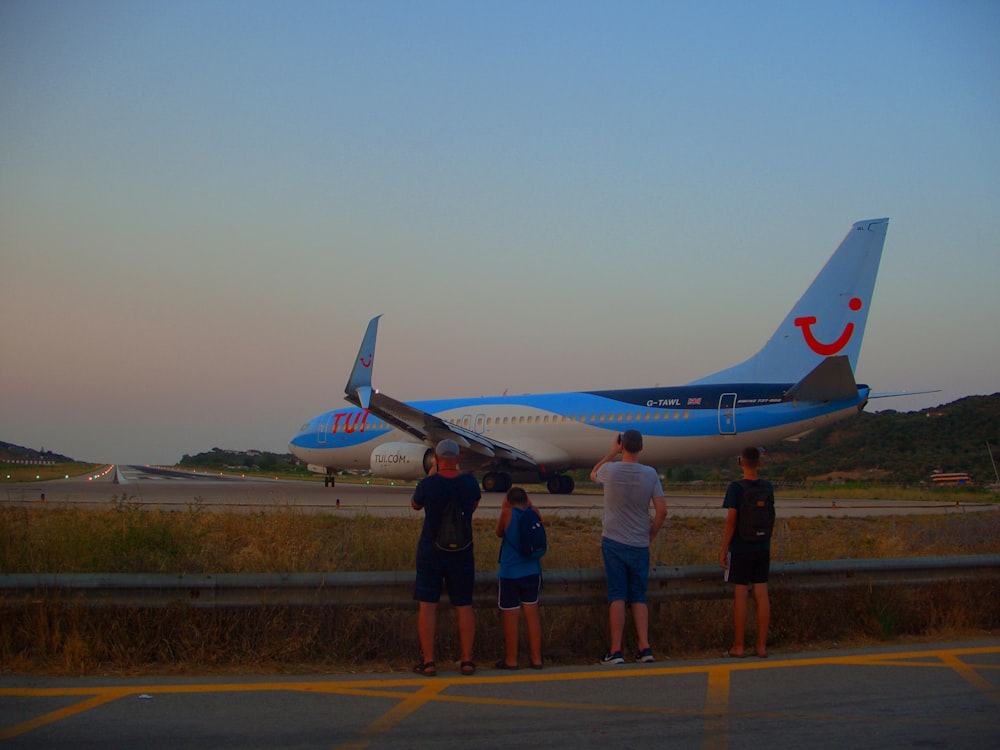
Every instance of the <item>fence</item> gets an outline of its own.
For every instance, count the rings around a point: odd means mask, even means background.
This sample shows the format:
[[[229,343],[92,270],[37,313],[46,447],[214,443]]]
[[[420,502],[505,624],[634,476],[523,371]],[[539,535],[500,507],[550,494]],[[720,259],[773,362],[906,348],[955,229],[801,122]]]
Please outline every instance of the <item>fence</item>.
[[[413,572],[392,572],[261,574],[22,574],[0,575],[0,600],[7,604],[58,601],[94,607],[107,606],[158,607],[182,605],[207,608],[273,606],[350,606],[370,608],[412,608]],[[1000,578],[1000,555],[972,555],[940,558],[863,559],[781,563],[771,565],[770,590],[815,590],[963,582]],[[716,566],[661,567],[651,569],[648,590],[649,602],[677,599],[712,599],[731,596],[731,587],[722,581],[721,569]],[[606,593],[603,569],[544,570],[545,605],[585,605],[605,602]],[[496,604],[495,571],[477,574],[475,604],[484,606]]]

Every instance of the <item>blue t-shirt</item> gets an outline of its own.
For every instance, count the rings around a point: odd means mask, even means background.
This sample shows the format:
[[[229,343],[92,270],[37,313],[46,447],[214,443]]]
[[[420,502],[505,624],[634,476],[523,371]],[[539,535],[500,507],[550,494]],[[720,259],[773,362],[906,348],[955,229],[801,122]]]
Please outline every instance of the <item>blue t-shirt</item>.
[[[505,532],[505,537],[501,541],[498,577],[503,578],[520,578],[531,575],[539,574],[541,570],[540,560],[522,556],[519,551],[520,543],[520,536],[519,517],[525,512],[525,508],[521,506],[512,506],[511,520]]]

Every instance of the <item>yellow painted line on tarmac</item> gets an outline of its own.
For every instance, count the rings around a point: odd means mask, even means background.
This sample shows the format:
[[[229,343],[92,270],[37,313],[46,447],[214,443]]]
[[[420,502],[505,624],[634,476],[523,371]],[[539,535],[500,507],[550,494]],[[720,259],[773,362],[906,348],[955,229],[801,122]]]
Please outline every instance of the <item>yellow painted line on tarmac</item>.
[[[0,740],[6,740],[65,719],[77,714],[90,710],[127,695],[133,691],[126,689],[103,689],[94,694],[94,690],[89,691],[93,697],[34,718],[13,726],[5,728],[0,728]],[[58,694],[64,696],[65,692]]]
[[[377,737],[394,727],[407,717],[433,699],[448,686],[443,680],[440,684],[428,683],[415,693],[406,697],[398,704],[359,732],[359,736],[355,739],[341,744],[337,746],[338,750],[364,750]]]
[[[728,750],[729,703],[731,670],[728,665],[709,668],[704,709],[704,725],[702,743],[702,750]]]
[[[596,670],[554,671],[495,675],[416,677],[410,676],[385,679],[340,679],[286,682],[214,683],[158,685],[136,685],[109,687],[0,688],[0,697],[80,697],[84,700],[8,727],[0,727],[0,740],[10,739],[131,695],[150,695],[284,691],[383,698],[395,702],[385,713],[358,732],[356,738],[338,746],[338,750],[362,750],[430,702],[458,703],[555,710],[578,710],[636,714],[702,716],[705,723],[701,750],[724,750],[728,749],[730,712],[730,682],[733,672],[755,671],[823,666],[869,666],[944,669],[952,671],[1000,707],[1000,690],[982,676],[981,672],[1000,669],[1000,665],[977,665],[969,662],[974,656],[1000,654],[1000,646],[980,647],[804,658],[725,660],[721,663],[638,665],[634,667],[600,667]],[[557,701],[545,701],[498,697],[487,697],[445,692],[478,685],[514,685],[633,679],[700,674],[706,678],[704,706],[699,709]],[[851,717],[806,717],[799,718],[847,719]],[[864,722],[871,718],[853,717]]]
[[[972,686],[983,693],[987,698],[1000,707],[1000,689],[981,676],[976,668],[957,658],[954,654],[944,653],[940,656],[944,663],[951,668]]]

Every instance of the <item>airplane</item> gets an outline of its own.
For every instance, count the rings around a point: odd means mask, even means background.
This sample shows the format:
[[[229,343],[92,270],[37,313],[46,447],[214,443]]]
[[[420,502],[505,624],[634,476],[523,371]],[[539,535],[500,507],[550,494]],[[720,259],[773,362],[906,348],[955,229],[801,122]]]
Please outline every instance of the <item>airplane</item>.
[[[863,410],[869,399],[900,394],[871,394],[869,386],[856,383],[855,373],[889,221],[885,218],[855,222],[831,257],[764,346],[745,361],[680,386],[443,399],[403,403],[380,392],[371,384],[379,315],[370,320],[345,389],[345,400],[354,406],[327,411],[307,421],[289,442],[289,450],[312,470],[326,475],[325,484],[333,486],[335,471],[367,472],[376,477],[411,480],[425,477],[433,466],[434,445],[448,437],[459,444],[461,469],[478,475],[485,492],[505,492],[515,483],[543,483],[552,494],[571,494],[575,486],[570,470],[593,467],[607,452],[614,435],[635,428],[644,435],[643,463],[660,468],[739,454],[745,445],[762,445],[795,437]]]

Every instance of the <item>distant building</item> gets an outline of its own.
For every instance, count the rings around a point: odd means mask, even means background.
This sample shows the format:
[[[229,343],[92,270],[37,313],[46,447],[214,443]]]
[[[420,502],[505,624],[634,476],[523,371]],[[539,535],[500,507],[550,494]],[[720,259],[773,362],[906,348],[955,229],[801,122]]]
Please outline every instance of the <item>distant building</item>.
[[[966,472],[954,472],[950,473],[942,472],[936,472],[931,475],[931,482],[936,486],[968,485],[972,483],[972,477]]]

